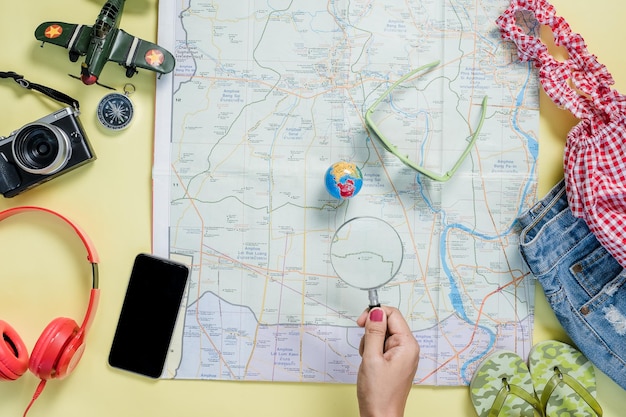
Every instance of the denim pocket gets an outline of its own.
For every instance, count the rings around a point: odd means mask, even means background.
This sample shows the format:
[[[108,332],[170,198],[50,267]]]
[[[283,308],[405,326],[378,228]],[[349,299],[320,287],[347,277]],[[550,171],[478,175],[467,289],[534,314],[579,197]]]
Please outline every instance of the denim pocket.
[[[598,247],[581,260],[572,264],[570,271],[572,275],[589,298],[593,298],[602,293],[603,289],[611,284],[612,286],[617,285],[621,287],[621,283],[620,274],[623,275],[623,269],[619,264],[603,247],[598,245]],[[587,300],[581,300],[583,303]],[[613,283],[614,280],[619,282]]]
[[[601,326],[606,327],[611,326],[612,328],[607,328],[607,331],[613,331],[622,336],[626,336],[626,295],[624,287],[626,283],[626,271],[622,271],[617,277],[610,281],[592,298],[588,302],[581,305],[578,312],[586,319],[592,313],[598,313],[603,316]],[[621,343],[626,342],[623,337]]]

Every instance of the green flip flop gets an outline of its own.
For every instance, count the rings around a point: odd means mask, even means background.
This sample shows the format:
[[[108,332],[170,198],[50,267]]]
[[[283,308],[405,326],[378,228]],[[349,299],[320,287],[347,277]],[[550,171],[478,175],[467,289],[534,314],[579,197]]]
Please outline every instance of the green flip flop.
[[[531,350],[529,356],[529,367],[536,393],[539,397],[544,415],[548,417],[557,416],[602,416],[602,409],[596,399],[596,384],[594,366],[580,351],[569,345],[558,341],[551,340],[536,344]]]
[[[527,417],[542,417],[541,407],[533,388],[533,382],[528,367],[522,358],[513,352],[500,351],[487,356],[479,366],[474,374],[470,383],[470,396],[478,417],[514,416]]]

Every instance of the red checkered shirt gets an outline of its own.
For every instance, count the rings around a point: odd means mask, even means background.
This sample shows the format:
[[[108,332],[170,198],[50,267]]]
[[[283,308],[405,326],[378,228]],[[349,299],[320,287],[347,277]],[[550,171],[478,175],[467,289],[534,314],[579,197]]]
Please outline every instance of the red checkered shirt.
[[[569,131],[565,148],[564,160],[566,188],[570,209],[575,216],[583,219],[601,244],[622,266],[626,268],[626,119],[626,98],[610,87],[615,83],[607,68],[598,62],[596,56],[588,52],[584,39],[578,33],[573,33],[565,20],[557,15],[554,7],[545,0],[513,0],[508,9],[496,20],[503,38],[514,41],[521,61],[532,61],[539,70],[539,79],[546,93],[555,104],[568,110],[581,121]],[[550,27],[554,35],[555,45],[565,47],[569,55],[566,60],[556,60],[538,37],[527,34],[517,24],[516,19],[532,17],[541,24]]]

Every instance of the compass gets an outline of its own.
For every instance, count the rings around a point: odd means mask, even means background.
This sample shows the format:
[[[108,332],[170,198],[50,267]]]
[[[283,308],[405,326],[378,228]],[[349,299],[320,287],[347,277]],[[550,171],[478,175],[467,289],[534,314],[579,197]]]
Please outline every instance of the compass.
[[[133,93],[135,88],[132,84],[126,84],[124,87],[124,94],[118,93],[117,92],[111,93],[102,98],[97,107],[97,117],[100,123],[106,128],[113,130],[120,130],[128,127],[132,120],[134,112],[134,108],[132,103],[128,96]]]

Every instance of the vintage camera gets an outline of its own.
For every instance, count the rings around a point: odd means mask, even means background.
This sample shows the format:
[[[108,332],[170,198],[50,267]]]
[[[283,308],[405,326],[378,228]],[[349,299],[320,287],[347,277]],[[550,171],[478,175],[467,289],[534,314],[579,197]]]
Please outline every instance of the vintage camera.
[[[12,197],[31,188],[96,159],[95,155],[91,148],[86,135],[77,117],[79,112],[70,107],[65,108],[26,125],[5,137],[0,137],[0,192],[6,197]]]

